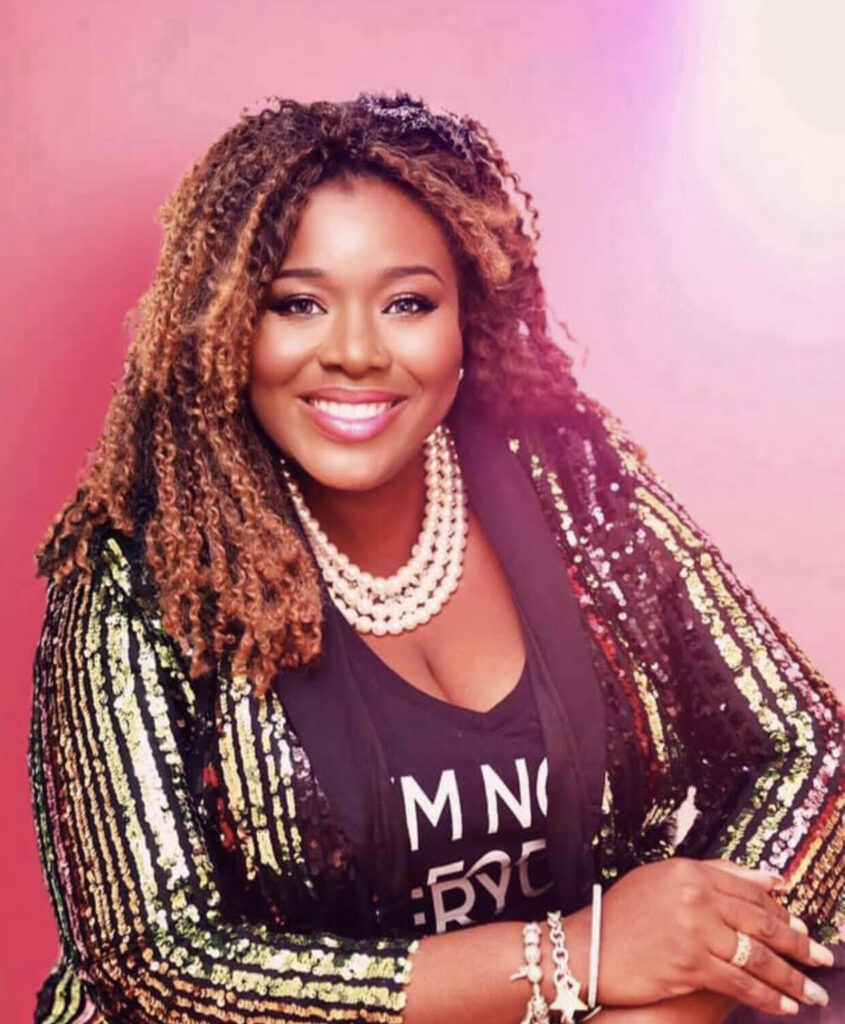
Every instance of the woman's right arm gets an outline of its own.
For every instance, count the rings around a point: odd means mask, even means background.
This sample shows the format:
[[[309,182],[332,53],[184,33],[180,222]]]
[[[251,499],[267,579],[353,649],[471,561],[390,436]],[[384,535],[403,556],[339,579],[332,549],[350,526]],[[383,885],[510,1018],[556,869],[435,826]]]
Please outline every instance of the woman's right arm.
[[[181,686],[181,669],[165,635],[154,629],[114,564],[99,554],[90,580],[79,574],[60,584],[48,584],[46,614],[34,664],[34,698],[28,754],[39,851],[66,957],[107,1019],[124,1024],[165,1024],[234,1021],[400,1021],[415,943],[413,939],[354,940],[330,934],[294,934],[227,917],[177,742],[180,712],[173,695]]]

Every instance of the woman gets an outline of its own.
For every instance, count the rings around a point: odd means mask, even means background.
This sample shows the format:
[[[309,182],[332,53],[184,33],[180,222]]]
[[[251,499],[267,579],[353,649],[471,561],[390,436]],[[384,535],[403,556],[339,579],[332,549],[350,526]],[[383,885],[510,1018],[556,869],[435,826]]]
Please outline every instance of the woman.
[[[576,1020],[717,1022],[734,1007],[819,1018],[839,971],[831,967],[843,903],[842,710],[829,686],[693,522],[609,412],[578,389],[567,356],[549,340],[531,201],[485,128],[398,93],[337,104],[277,102],[229,130],[190,171],[162,211],[167,233],[93,468],[38,548],[39,573],[49,577],[46,617],[36,659],[30,762],[41,856],[62,939],[62,956],[39,994],[36,1021],[450,1021]]]

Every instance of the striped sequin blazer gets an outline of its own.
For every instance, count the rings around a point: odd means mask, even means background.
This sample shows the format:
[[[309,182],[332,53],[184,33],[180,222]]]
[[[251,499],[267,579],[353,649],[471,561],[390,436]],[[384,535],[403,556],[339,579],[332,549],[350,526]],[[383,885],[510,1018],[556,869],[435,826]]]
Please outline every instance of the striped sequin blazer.
[[[36,1024],[297,1021],[400,1021],[418,938],[385,930],[347,934],[334,911],[355,864],[312,759],[318,751],[295,729],[283,686],[255,700],[245,679],[193,682],[149,592],[138,586],[138,553],[127,537],[104,528],[91,550],[94,573],[48,584],[44,622],[35,657],[29,762],[38,845],[60,937],[59,959],[38,993]],[[669,855],[718,856],[777,870],[787,878],[786,903],[819,940],[836,943],[845,902],[845,825],[841,762],[844,713],[831,687],[693,520],[611,413],[596,404],[582,403],[566,417],[497,434],[489,464],[470,472],[469,497],[515,473],[529,494],[538,529],[509,527],[514,538],[543,534],[562,570],[567,599],[548,592],[547,614],[573,600],[590,650],[601,713],[575,722],[562,764],[575,769],[589,761],[595,774],[569,769],[559,774],[586,781],[578,817],[585,831],[583,863],[606,886],[640,863]],[[473,463],[471,431],[453,422],[463,465]],[[678,809],[693,800],[696,818],[686,831],[678,827]]]

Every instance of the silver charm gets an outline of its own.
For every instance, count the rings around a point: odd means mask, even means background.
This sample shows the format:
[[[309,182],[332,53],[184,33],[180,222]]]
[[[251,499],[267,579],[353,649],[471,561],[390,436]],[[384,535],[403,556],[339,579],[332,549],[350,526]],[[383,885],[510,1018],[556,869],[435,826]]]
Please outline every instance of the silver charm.
[[[588,1009],[587,1004],[582,1001],[579,995],[580,984],[571,974],[566,978],[557,987],[556,999],[548,1006],[550,1011],[560,1011],[562,1015],[561,1021],[567,1024],[573,1024],[576,1012]]]

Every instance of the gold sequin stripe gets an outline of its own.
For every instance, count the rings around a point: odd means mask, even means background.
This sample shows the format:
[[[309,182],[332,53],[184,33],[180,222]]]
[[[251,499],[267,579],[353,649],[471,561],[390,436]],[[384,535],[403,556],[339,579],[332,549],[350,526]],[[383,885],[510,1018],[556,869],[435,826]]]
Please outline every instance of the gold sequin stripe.
[[[290,746],[285,735],[285,715],[280,701],[271,687],[258,705],[257,711],[262,750],[268,777],[268,786],[271,798],[270,807],[274,827],[271,831],[282,864],[292,859],[301,864],[301,837],[296,820],[295,794],[293,788],[293,766]],[[313,881],[309,875],[306,884],[313,889]]]
[[[267,861],[276,865],[277,872],[281,874],[285,869],[278,865],[289,864],[292,854],[301,863],[301,839],[297,822],[293,788],[292,761],[288,743],[284,739],[285,714],[280,700],[271,687],[260,701],[252,698],[248,702],[249,716],[243,742],[247,744],[245,750],[255,752],[255,770],[266,795],[261,804],[263,819],[262,823],[268,845]],[[305,871],[303,881],[306,886],[313,889],[313,878]],[[280,790],[284,786],[286,800],[282,803]]]
[[[81,623],[85,621],[86,607],[92,599],[91,583],[81,582],[64,595],[58,609],[59,614],[48,677],[51,684],[45,693],[51,709],[43,720],[42,747],[46,756],[45,765],[48,790],[53,796],[54,830],[59,841],[55,847],[56,860],[66,903],[71,938],[77,949],[87,948],[90,939],[88,920],[77,912],[81,894],[93,892],[96,911],[109,916],[111,911],[103,898],[103,888],[85,812],[85,804],[90,795],[80,777],[80,768],[73,748],[80,739],[68,711],[66,692],[69,680],[81,678],[84,673],[79,634]],[[68,848],[77,850],[77,859],[66,857]]]
[[[61,620],[68,615],[68,602],[60,603],[50,587],[48,591],[48,609],[45,623],[60,622],[55,635],[46,623],[43,634],[44,658],[35,675],[35,699],[39,714],[32,727],[37,730],[37,741],[31,750],[32,759],[31,766],[33,790],[43,801],[47,816],[47,827],[38,837],[43,869],[49,880],[49,891],[55,895],[54,907],[63,944],[71,944],[79,938],[74,933],[72,909],[67,900],[70,886],[69,868],[62,854],[62,846],[54,847],[51,840],[53,830],[60,827],[59,801],[50,768],[50,760],[58,755],[52,743],[54,737],[48,728],[49,716],[57,701],[55,690],[47,685],[51,675],[53,663],[59,661],[63,653],[61,640],[69,636]]]
[[[233,928],[219,925],[212,930],[189,918],[198,912],[191,901],[185,906],[187,869],[185,849],[192,851],[207,890],[211,886],[210,868],[200,850],[201,839],[188,807],[179,808],[185,834],[179,834],[167,798],[186,795],[185,783],[164,787],[161,774],[169,764],[172,775],[181,760],[167,720],[167,705],[157,680],[155,659],[148,645],[130,654],[128,636],[141,628],[136,620],[132,629],[113,615],[108,632],[109,680],[96,672],[88,672],[92,687],[98,692],[94,705],[109,710],[99,723],[107,734],[113,725],[121,731],[122,750],[118,748],[114,735],[107,735],[101,745],[122,807],[122,832],[114,840],[126,839],[136,858],[149,930],[169,957],[164,974],[190,968],[189,985],[196,1001],[203,974],[211,974],[211,984],[232,985],[244,992],[259,990],[261,995],[286,996],[298,973],[312,978],[304,996],[330,1004],[340,1004],[338,1017],[355,1015],[367,1009],[361,1002],[382,1003],[371,1008],[387,1015],[402,1008],[405,992],[366,983],[369,978],[389,978],[394,985],[405,985],[410,973],[409,944],[400,940],[383,940],[365,945],[366,951],[340,961],[354,964],[353,976],[341,983],[332,955],[327,970],[314,958],[321,938],[326,946],[332,937],[297,937],[312,944],[302,953],[291,948],[262,947],[259,928],[248,929],[237,967],[225,962],[207,965],[235,948],[227,945],[238,937]],[[172,897],[159,889],[153,866],[154,852],[167,868],[167,881],[180,881]],[[144,728],[140,705],[142,696],[151,707],[152,734]],[[148,849],[137,819],[140,808],[155,849]],[[167,907],[176,912],[177,933],[167,929]],[[141,991],[140,978],[124,979],[137,995]],[[293,972],[280,979],[270,973],[273,968]],[[148,743],[153,733],[157,740],[157,759]],[[102,806],[108,811],[108,796],[100,791]],[[388,948],[400,952],[401,956],[382,955]],[[328,974],[331,980],[320,983],[312,979]],[[160,1016],[167,1006],[155,1005],[154,1012]],[[266,1010],[273,1017],[278,1011],[277,1003]],[[252,973],[264,969],[269,976]],[[120,985],[113,995],[120,999]],[[96,961],[88,970],[97,970]],[[219,916],[209,910],[209,918]]]
[[[841,827],[834,833],[835,823],[828,830],[828,839],[823,834],[819,838],[819,845],[812,851],[808,851],[808,858],[813,852],[818,859],[819,869],[828,881],[827,892],[818,887],[808,895],[808,905],[821,911],[827,908],[832,918],[841,923],[845,917],[845,836]],[[843,804],[840,798],[834,812],[841,821],[843,814]]]
[[[247,878],[253,880],[258,874],[258,852],[249,813],[249,803],[255,794],[247,794],[242,772],[238,762],[235,711],[234,707],[236,699],[230,687],[224,679],[221,688],[218,709],[219,762],[222,779],[226,792],[226,807],[235,824],[235,831]]]
[[[783,758],[789,757],[793,772],[784,771],[784,765],[773,765],[757,782],[754,803],[740,814],[728,830],[722,856],[737,856],[745,862],[760,863],[767,845],[791,810],[794,819],[803,819],[812,808],[808,798],[799,804],[799,795],[817,772],[815,736],[807,711],[795,712],[796,686],[791,689],[774,664],[769,650],[761,640],[761,632],[768,627],[764,615],[745,588],[737,582],[731,590],[721,570],[723,560],[712,547],[699,555],[701,575],[690,568],[686,577],[686,585],[693,605],[704,623],[709,625],[716,645],[726,665],[734,671],[737,684],[758,720],[770,735]],[[688,549],[679,556],[680,546],[672,543],[671,530],[675,529],[689,546],[690,536],[696,549],[703,547],[706,539],[700,532],[695,536],[691,521],[681,522],[676,512],[643,486],[636,491],[660,517],[664,528],[655,531],[675,555],[688,566],[696,564]],[[776,714],[766,701],[752,673],[753,665],[781,715]],[[720,612],[724,612],[734,630],[735,636],[727,634]],[[815,704],[821,698],[806,682],[802,690],[809,690]],[[654,519],[648,511],[641,516],[654,527]],[[794,730],[797,744],[790,744],[789,733]],[[751,664],[742,666],[746,654]],[[753,619],[758,628],[753,628],[748,619]],[[779,868],[786,863],[781,856]],[[761,808],[755,813],[754,804]]]
[[[48,658],[47,647],[51,638],[47,631],[42,631],[36,654],[33,672],[33,690],[32,709],[28,741],[27,760],[32,800],[35,811],[36,838],[42,861],[42,872],[57,922],[62,944],[71,942],[69,921],[62,887],[58,881],[58,867],[52,845],[49,840],[52,824],[55,819],[55,795],[48,790],[42,767],[45,754],[41,736],[45,715],[44,706],[46,698],[42,677]],[[56,602],[49,588],[47,598],[48,611],[46,616],[48,621]]]
[[[251,694],[238,700],[235,709],[236,751],[247,793],[253,833],[257,835],[261,862],[270,865],[277,874],[282,874],[283,870],[278,860],[272,837],[267,809],[272,807],[273,799],[269,784],[266,767],[267,754],[260,729],[256,728],[257,704]]]
[[[616,837],[614,796],[610,773],[605,772],[600,817],[598,829],[591,841],[591,846],[600,850],[601,859],[599,865],[602,880],[610,885],[617,880],[619,872],[616,863]]]
[[[68,964],[61,961],[53,973],[59,975],[53,981],[52,1002],[46,1013],[39,1020],[39,1024],[72,1024],[80,1016],[85,1004],[85,995],[81,980],[75,973]]]
[[[845,831],[841,824],[845,815],[845,795],[841,788],[827,801],[811,831],[799,848],[789,876],[791,909],[800,916],[806,913],[822,921],[829,920],[829,938],[837,942],[835,922],[841,921],[845,915]],[[806,877],[812,869],[826,883],[820,886],[816,877]]]
[[[244,838],[248,878],[256,877],[258,863],[266,864],[280,875],[289,870],[291,856],[300,863],[301,847],[292,782],[293,771],[289,745],[279,737],[284,736],[284,714],[280,701],[271,689],[259,702],[247,688],[226,687],[224,682],[221,700],[221,769],[228,791],[230,804],[240,825],[238,835]],[[307,873],[303,882],[313,888],[313,883]],[[284,804],[279,790],[284,786]]]
[[[842,708],[832,687],[822,675],[806,654],[785,631],[776,618],[756,596],[746,594],[747,589],[724,560],[719,559],[719,571],[723,580],[733,592],[745,598],[751,620],[759,635],[767,640],[774,658],[785,663],[789,660],[801,671],[789,673],[789,681],[797,694],[805,699],[813,716],[823,724],[829,720],[829,709],[838,709],[841,718]],[[785,675],[790,671],[784,668]]]

